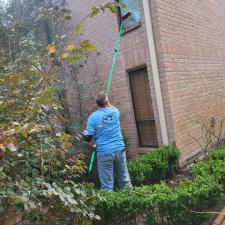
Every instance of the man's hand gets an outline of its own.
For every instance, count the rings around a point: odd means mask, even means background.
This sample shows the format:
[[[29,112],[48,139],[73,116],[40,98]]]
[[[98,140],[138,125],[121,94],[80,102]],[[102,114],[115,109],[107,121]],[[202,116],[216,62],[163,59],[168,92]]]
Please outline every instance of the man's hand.
[[[79,134],[74,137],[79,141],[83,139],[85,142],[88,149],[88,150],[92,151],[90,150],[96,150],[96,145],[93,145],[91,139],[92,141],[92,137],[94,136],[88,136],[86,131],[84,131]]]
[[[113,107],[113,105],[109,102],[107,102],[107,106],[109,107]]]
[[[91,150],[89,151],[94,150],[96,149],[96,146],[91,143],[93,142],[86,142],[86,143],[88,150]]]

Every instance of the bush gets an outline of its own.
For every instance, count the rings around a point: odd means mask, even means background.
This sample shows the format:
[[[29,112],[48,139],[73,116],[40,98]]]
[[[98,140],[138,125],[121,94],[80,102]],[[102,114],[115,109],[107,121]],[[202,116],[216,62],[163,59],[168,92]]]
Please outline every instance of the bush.
[[[192,170],[192,173],[194,177],[201,176],[203,177],[212,176],[221,184],[225,187],[225,148],[224,146],[215,150],[210,156],[209,160],[201,162],[195,165]]]
[[[134,186],[137,186],[145,184],[150,184],[158,182],[161,180],[164,180],[170,176],[176,169],[177,168],[180,154],[180,151],[174,146],[169,146],[163,146],[156,150],[147,153],[143,156],[135,159],[129,163],[128,162],[128,167],[132,182]]]
[[[194,177],[201,176],[206,177],[212,175],[213,175],[215,179],[217,179],[221,184],[225,184],[225,161],[219,160],[208,160],[210,161],[202,162],[201,162],[193,167],[192,173]]]
[[[96,202],[96,214],[100,215],[102,221],[97,221],[93,224],[100,225],[124,225],[129,224],[134,225],[138,224],[151,225],[200,225],[208,216],[204,214],[193,214],[189,209],[196,211],[205,211],[219,199],[224,198],[225,178],[225,161],[221,160],[221,148],[214,152],[208,161],[200,163],[193,167],[192,173],[193,175],[193,180],[188,181],[181,183],[179,187],[174,191],[164,182],[155,185],[138,187],[131,189],[124,189],[118,192],[110,193],[101,193],[102,199]],[[135,160],[136,171],[141,168],[144,168],[143,158]],[[164,155],[165,159],[166,151],[159,154],[160,156]],[[146,173],[142,173],[142,177],[144,177]],[[151,174],[154,167],[151,167]],[[138,165],[142,166],[139,169]],[[168,147],[169,150],[173,149]],[[153,159],[152,162],[156,162]]]
[[[169,186],[164,183],[148,186],[138,187],[133,189],[124,189],[119,192],[102,194],[105,199],[97,203],[97,214],[101,216],[101,221],[95,223],[95,224],[106,225],[122,225],[131,224],[135,225],[139,223],[149,225],[188,225],[199,224],[206,219],[205,215],[194,215],[183,207],[182,204],[193,210],[206,210],[208,206],[220,196],[221,187],[213,177],[207,177],[206,179],[202,177],[198,177],[194,180],[183,183],[175,193]]]
[[[220,147],[214,151],[212,153],[210,156],[211,159],[216,160],[224,160],[225,162],[225,145],[224,145]]]

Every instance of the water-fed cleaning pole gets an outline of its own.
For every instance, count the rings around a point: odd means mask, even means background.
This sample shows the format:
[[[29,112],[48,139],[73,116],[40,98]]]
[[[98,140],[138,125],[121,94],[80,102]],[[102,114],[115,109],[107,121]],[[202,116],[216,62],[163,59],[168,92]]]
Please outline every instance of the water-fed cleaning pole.
[[[114,53],[113,61],[109,73],[108,83],[106,91],[106,96],[108,96],[110,88],[113,75],[115,66],[115,63],[117,58],[119,46],[123,28],[123,23],[121,23],[127,19],[127,18],[131,16],[131,14],[133,13],[129,12],[123,16],[120,22],[120,28],[119,33],[117,39],[116,45]]]
[[[109,92],[111,85],[111,83],[114,71],[116,59],[117,59],[118,51],[120,43],[121,36],[122,34],[123,26],[122,22],[126,20],[126,19],[132,15],[132,14],[130,11],[124,15],[121,19],[120,24],[120,28],[116,43],[116,46],[114,51],[114,55],[110,71],[109,72],[108,85],[107,83],[106,96],[108,97]],[[89,166],[89,173],[91,173],[91,170],[92,172],[95,156],[95,150],[92,151],[91,160]]]

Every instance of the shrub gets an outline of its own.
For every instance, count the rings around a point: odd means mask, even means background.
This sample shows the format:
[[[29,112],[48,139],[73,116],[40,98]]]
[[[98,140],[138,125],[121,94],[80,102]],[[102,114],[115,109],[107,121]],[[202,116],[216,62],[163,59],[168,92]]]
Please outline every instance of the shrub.
[[[177,167],[180,154],[180,152],[175,146],[171,146],[169,145],[167,146],[163,146],[156,150],[147,153],[143,156],[135,159],[129,163],[128,162],[128,167],[132,182],[134,186],[137,186],[145,184],[155,183],[165,179],[173,173]]]
[[[194,177],[201,176],[206,177],[212,175],[213,175],[215,179],[216,179],[221,183],[225,183],[225,161],[219,160],[208,160],[210,161],[202,162],[201,162],[193,167],[192,172],[192,173]]]
[[[163,199],[169,199],[173,198],[172,191],[165,183],[161,183],[153,186],[146,186],[134,188],[134,190],[130,189],[124,189],[119,192],[111,193],[103,193],[104,201],[98,202],[97,206],[98,212],[101,217],[101,221],[95,224],[107,225],[105,224],[110,225],[137,224],[138,215],[144,216],[146,214],[145,218],[142,219],[146,221],[153,217],[155,205]]]
[[[225,162],[225,145],[222,146],[218,148],[219,149],[214,150],[210,156],[211,159],[216,160],[224,160]]]
[[[203,178],[198,176],[195,180],[183,183],[175,193],[173,190],[164,183],[147,186],[139,187],[132,189],[126,189],[113,193],[103,193],[104,200],[97,203],[97,214],[101,216],[101,221],[95,223],[95,224],[106,225],[116,225],[137,224],[139,223],[149,225],[190,225],[199,224],[206,219],[205,215],[194,215],[189,211],[182,207],[181,203],[193,210],[204,210],[221,195],[221,187],[216,180],[212,177]]]
[[[210,157],[208,161],[204,161],[197,164],[192,168],[192,173],[194,177],[201,176],[203,177],[212,176],[216,179],[217,179],[219,183],[223,185],[225,189],[225,146],[223,146],[213,151],[215,152],[213,152],[210,156]]]
[[[204,214],[193,214],[189,209],[196,211],[205,211],[219,199],[224,198],[225,180],[225,161],[221,160],[221,148],[214,152],[208,161],[202,162],[193,167],[192,173],[193,175],[193,180],[188,181],[181,183],[177,189],[173,191],[166,183],[162,182],[159,184],[148,186],[137,187],[133,189],[124,189],[118,192],[110,193],[101,193],[102,199],[96,201],[96,214],[100,215],[101,220],[93,223],[97,225],[124,225],[128,224],[133,225],[139,224],[148,225],[200,225],[208,216]],[[138,171],[140,165],[143,169],[145,164],[142,157],[141,159],[135,159],[137,169],[133,171]],[[166,151],[158,155],[162,156]],[[144,177],[146,173],[142,173],[142,177]],[[151,167],[152,171],[155,167]],[[153,159],[152,162],[156,162]]]

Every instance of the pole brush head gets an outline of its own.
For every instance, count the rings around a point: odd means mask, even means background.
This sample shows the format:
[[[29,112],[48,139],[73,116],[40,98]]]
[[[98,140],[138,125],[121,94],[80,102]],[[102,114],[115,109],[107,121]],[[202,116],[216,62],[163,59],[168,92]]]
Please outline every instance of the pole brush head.
[[[124,21],[133,14],[132,13],[130,10],[129,12],[124,15],[123,14],[122,21]]]

